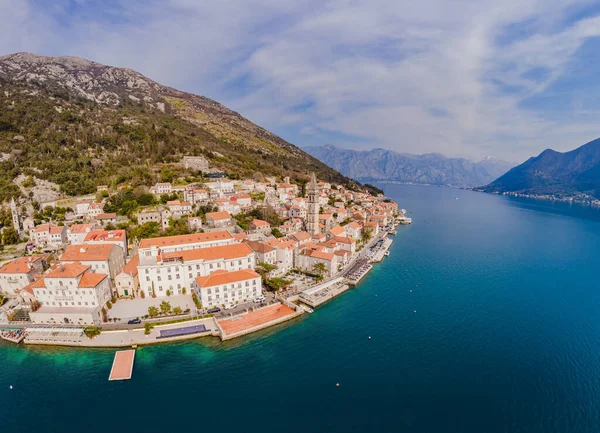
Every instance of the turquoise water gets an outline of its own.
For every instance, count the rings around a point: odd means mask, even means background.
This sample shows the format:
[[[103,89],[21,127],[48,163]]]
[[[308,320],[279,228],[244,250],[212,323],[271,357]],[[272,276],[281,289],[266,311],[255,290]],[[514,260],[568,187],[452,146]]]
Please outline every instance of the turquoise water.
[[[0,346],[0,432],[200,431],[209,429],[250,432],[280,431],[355,432],[496,432],[600,432],[600,213],[590,208],[514,199],[443,188],[385,185],[386,193],[410,211],[414,225],[400,228],[388,258],[373,270],[361,285],[306,317],[254,336],[224,344],[210,339],[138,349],[132,381],[107,382],[114,352]]]

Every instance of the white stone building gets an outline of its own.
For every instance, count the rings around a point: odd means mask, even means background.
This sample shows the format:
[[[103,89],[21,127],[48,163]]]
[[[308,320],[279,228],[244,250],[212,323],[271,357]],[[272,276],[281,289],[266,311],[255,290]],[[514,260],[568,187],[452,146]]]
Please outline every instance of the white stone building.
[[[153,293],[158,297],[167,296],[167,292],[174,294],[182,294],[183,288],[192,288],[195,277],[206,276],[218,270],[231,271],[245,269],[254,269],[256,263],[254,253],[248,246],[242,243],[218,246],[213,247],[170,252],[162,252],[157,256],[148,258],[140,255],[140,262],[138,266],[140,288],[147,296]]]
[[[9,296],[15,296],[17,292],[25,287],[35,280],[37,274],[41,274],[46,263],[46,257],[38,255],[19,258],[5,264],[0,267],[0,293]]]
[[[84,239],[83,244],[87,244],[91,245],[98,244],[111,244],[119,246],[122,250],[124,257],[126,257],[128,250],[128,243],[126,231],[122,229],[114,230],[105,230],[99,229],[88,232]]]
[[[102,320],[101,313],[102,307],[111,299],[112,291],[110,280],[107,274],[100,274],[92,272],[91,267],[80,263],[62,264],[30,285],[35,297],[42,305],[37,311],[30,313],[32,322],[38,324],[78,324],[83,325],[100,324]]]
[[[262,296],[261,279],[260,275],[251,269],[241,269],[243,270],[232,271],[218,270],[209,275],[196,278],[193,286],[202,305],[207,308],[224,305],[233,305],[243,302],[251,301]]]
[[[64,226],[55,226],[48,224],[43,224],[36,227],[32,232],[34,242],[38,245],[59,248],[63,246],[67,243],[67,228]]]
[[[60,259],[62,263],[79,263],[83,265],[90,266],[93,272],[109,275],[112,280],[123,269],[125,262],[123,251],[120,246],[109,243],[105,244],[95,244],[71,245],[66,248]]]
[[[94,224],[73,224],[67,228],[67,239],[69,244],[80,244],[84,243],[84,241],[88,233],[90,233],[95,228]]]
[[[115,278],[115,287],[118,297],[133,297],[138,293],[139,283],[138,273],[139,255],[136,255],[125,265],[123,269]]]

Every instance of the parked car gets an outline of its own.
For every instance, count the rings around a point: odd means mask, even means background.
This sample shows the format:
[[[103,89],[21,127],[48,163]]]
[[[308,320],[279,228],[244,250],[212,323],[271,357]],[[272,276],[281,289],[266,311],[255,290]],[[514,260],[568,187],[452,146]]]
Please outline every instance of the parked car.
[[[233,309],[235,306],[236,305],[228,304],[224,306],[224,309],[227,310]]]
[[[213,314],[217,313],[221,311],[221,309],[217,307],[213,307],[215,308],[212,308],[207,311],[209,314]]]
[[[128,324],[132,325],[133,324],[141,324],[141,320],[136,318],[137,319],[132,319],[128,321]]]

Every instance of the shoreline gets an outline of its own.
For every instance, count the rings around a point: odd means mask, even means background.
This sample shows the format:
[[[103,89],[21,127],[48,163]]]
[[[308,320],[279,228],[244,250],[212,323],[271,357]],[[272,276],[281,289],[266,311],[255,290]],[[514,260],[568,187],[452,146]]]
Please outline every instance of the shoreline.
[[[3,338],[8,343],[26,346],[38,346],[75,348],[116,349],[128,347],[146,346],[167,343],[186,341],[208,337],[218,337],[221,343],[245,336],[288,322],[301,316],[308,312],[300,305],[296,305],[291,302],[306,304],[297,294],[279,298],[280,303],[295,310],[293,314],[278,318],[229,335],[224,332],[216,318],[212,317],[164,325],[156,324],[149,335],[145,335],[143,327],[123,330],[109,330],[103,331],[97,336],[91,339],[84,335],[82,328],[65,328],[80,336],[72,335],[59,336],[60,328],[53,328],[57,335],[34,337],[26,336],[19,344]],[[352,289],[356,288],[377,263],[383,261],[384,254],[388,251],[393,241],[389,238],[390,232],[386,231],[370,240],[355,257],[356,262],[360,259],[366,250],[379,240],[384,240],[384,246],[377,260],[368,260],[369,268],[356,282],[343,275],[353,266],[348,267],[340,273],[321,283],[324,290],[341,279],[348,285],[346,289],[333,293],[325,300],[314,306],[315,309],[325,304]],[[193,334],[162,338],[157,338],[161,329],[178,328],[195,325],[205,325],[207,331]],[[227,318],[237,320],[250,313],[246,312]],[[396,230],[399,223],[395,223],[392,230]],[[259,311],[272,306],[266,306],[254,311]],[[7,328],[16,328],[8,325]]]

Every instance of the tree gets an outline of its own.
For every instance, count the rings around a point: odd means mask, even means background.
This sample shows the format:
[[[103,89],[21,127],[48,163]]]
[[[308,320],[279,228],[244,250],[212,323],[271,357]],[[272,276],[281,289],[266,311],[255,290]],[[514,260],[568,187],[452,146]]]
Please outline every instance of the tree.
[[[177,315],[182,314],[182,309],[178,306],[177,306],[173,308],[173,314]]]
[[[272,271],[276,270],[278,267],[275,265],[264,262],[261,262],[257,264],[257,269],[256,269],[259,274],[264,277],[268,277]]]
[[[368,228],[365,229],[364,228],[361,234],[361,240],[363,243],[364,244],[368,243],[372,236],[372,229]]]
[[[271,232],[274,237],[276,238],[280,238],[285,236],[280,230],[279,228],[275,227],[274,227]]]
[[[159,311],[157,307],[155,306],[151,306],[148,308],[148,312],[149,316],[154,317],[159,314]]]
[[[314,267],[313,265],[313,270],[315,274],[322,278],[324,273],[326,272],[326,267],[324,263],[318,262],[320,263],[315,263]]]
[[[271,278],[265,281],[265,283],[267,287],[270,291],[277,291],[290,284],[291,284],[292,281],[281,278],[275,277],[276,278]]]
[[[198,299],[196,292],[193,291],[192,294],[192,299],[197,309],[201,309],[202,307],[202,305]]]
[[[154,327],[155,326],[148,322],[146,322],[144,326],[145,331],[145,335],[149,335]]]
[[[91,339],[96,336],[100,335],[100,327],[90,326],[86,328],[85,328],[84,332],[87,337]]]
[[[160,305],[160,310],[165,314],[170,312],[171,310],[171,304],[167,301],[162,301]]]
[[[19,236],[15,229],[12,227],[7,227],[2,233],[2,241],[4,245],[8,245],[17,244],[19,241]]]

